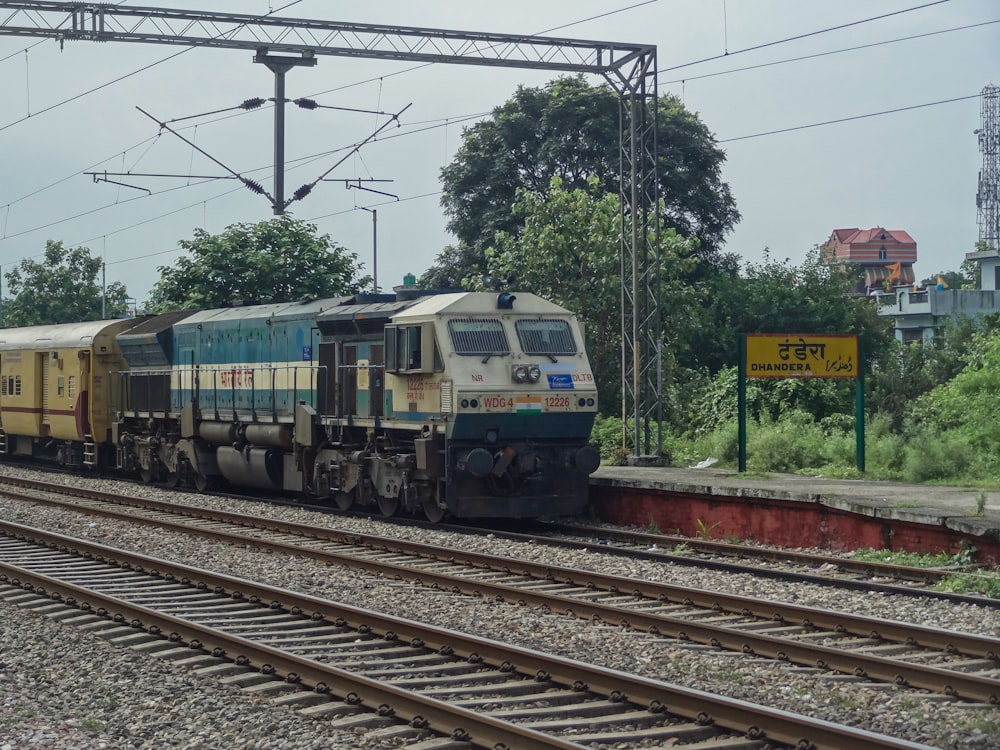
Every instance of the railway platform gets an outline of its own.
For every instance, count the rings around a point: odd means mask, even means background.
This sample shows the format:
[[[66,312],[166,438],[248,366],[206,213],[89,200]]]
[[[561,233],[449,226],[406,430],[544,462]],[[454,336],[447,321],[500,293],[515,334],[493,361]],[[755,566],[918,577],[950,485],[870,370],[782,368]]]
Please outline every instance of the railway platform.
[[[591,476],[591,510],[600,519],[614,523],[659,529],[663,532],[722,539],[741,539],[792,547],[818,547],[840,551],[867,547],[935,553],[945,551],[954,554],[974,546],[978,562],[1000,563],[1000,490],[805,476],[791,474],[745,475],[734,470],[689,467],[603,466]]]

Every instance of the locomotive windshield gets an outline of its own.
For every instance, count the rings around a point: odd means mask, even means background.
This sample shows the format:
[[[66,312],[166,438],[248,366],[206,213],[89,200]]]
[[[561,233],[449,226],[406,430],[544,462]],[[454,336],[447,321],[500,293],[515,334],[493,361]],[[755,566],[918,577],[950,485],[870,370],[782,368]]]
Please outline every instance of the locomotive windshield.
[[[454,350],[458,354],[462,355],[495,356],[506,355],[510,353],[510,347],[500,319],[472,319],[466,318],[449,320],[448,325]]]
[[[567,321],[558,319],[540,319],[536,320],[517,320],[515,325],[519,341],[524,354],[547,355],[570,355],[575,354],[577,350],[573,336]]]

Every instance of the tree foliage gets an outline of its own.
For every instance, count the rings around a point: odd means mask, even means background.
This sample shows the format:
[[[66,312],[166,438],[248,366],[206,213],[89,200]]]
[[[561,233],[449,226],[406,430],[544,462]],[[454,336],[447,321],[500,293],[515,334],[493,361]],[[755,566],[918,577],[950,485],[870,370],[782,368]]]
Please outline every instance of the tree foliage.
[[[442,169],[443,206],[449,218],[448,228],[459,238],[459,245],[442,254],[420,280],[425,286],[455,287],[465,275],[484,272],[486,251],[500,230],[515,238],[523,228],[522,219],[510,211],[519,188],[544,196],[553,177],[558,177],[566,191],[586,187],[588,180],[596,178],[603,192],[618,195],[621,169],[618,96],[606,88],[589,86],[581,76],[559,78],[542,88],[519,87],[512,98],[494,110],[492,117],[464,130],[463,142],[451,164]],[[714,258],[725,234],[740,219],[728,186],[720,177],[724,156],[707,127],[674,96],[659,96],[658,168],[664,225],[687,237],[698,237],[701,257]]]
[[[191,257],[181,257],[173,267],[159,267],[161,277],[152,290],[151,309],[156,312],[177,309],[221,307],[244,299],[266,304],[353,294],[372,283],[370,277],[359,277],[361,267],[357,260],[358,256],[333,242],[328,235],[317,235],[315,226],[287,216],[282,216],[252,224],[234,224],[216,236],[196,228],[193,240],[179,242],[180,247],[189,252]]]
[[[604,192],[596,178],[592,177],[580,188],[568,189],[560,178],[554,177],[544,194],[523,189],[518,190],[513,210],[523,223],[523,228],[516,236],[505,232],[497,233],[495,245],[485,251],[485,271],[466,280],[467,288],[492,289],[496,278],[507,278],[516,273],[520,290],[532,292],[575,311],[585,326],[587,351],[597,379],[601,401],[606,411],[615,411],[621,397],[621,272],[619,251],[621,214],[618,196]],[[659,279],[665,293],[677,299],[686,294],[682,278],[694,263],[691,255],[693,243],[680,238],[673,230],[664,229],[660,234],[660,250],[664,271]],[[677,304],[665,309],[665,350],[669,364],[673,340],[683,327],[683,305]]]
[[[739,336],[743,333],[782,333],[786,332],[820,334],[845,333],[865,334],[869,353],[876,351],[889,342],[887,322],[880,318],[870,300],[849,295],[852,280],[842,267],[823,263],[817,249],[813,248],[800,265],[794,265],[787,259],[779,262],[767,255],[763,261],[741,267],[735,257],[729,255],[716,267],[710,270],[698,281],[699,303],[686,312],[696,319],[692,324],[692,335],[684,362],[687,366],[707,368],[711,373],[736,364]]]
[[[100,281],[103,260],[92,256],[89,248],[81,247],[66,249],[62,242],[49,240],[46,244],[43,262],[24,259],[12,270],[4,274],[11,299],[3,303],[3,325],[9,327],[79,322],[102,319],[102,289]],[[104,316],[109,318],[122,316],[127,310],[128,293],[125,286],[119,282],[114,282],[107,287],[103,308]]]

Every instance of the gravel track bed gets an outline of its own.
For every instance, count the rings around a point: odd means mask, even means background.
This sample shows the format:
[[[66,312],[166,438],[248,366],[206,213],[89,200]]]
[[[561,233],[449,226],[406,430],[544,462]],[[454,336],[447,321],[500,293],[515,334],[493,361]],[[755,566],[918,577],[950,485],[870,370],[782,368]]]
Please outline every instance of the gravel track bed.
[[[764,660],[675,642],[510,605],[422,589],[368,575],[136,525],[0,498],[0,514],[6,519],[308,593],[317,596],[488,637],[605,666],[922,743],[947,750],[1000,748],[1000,707],[974,706],[891,686],[870,686]],[[323,722],[301,719],[292,710],[271,707],[178,667],[111,646],[99,638],[54,624],[40,616],[0,603],[0,750],[19,748],[270,748],[367,747],[361,735],[333,736]],[[385,535],[586,569],[856,613],[999,637],[1000,613],[987,607],[847,591],[807,584],[793,584],[593,553],[560,550],[504,540],[393,526],[376,520],[329,516],[297,509],[148,488],[108,480],[84,482],[112,491],[347,530]],[[52,476],[3,466],[0,473],[52,481]],[[136,694],[131,684],[157,685]]]

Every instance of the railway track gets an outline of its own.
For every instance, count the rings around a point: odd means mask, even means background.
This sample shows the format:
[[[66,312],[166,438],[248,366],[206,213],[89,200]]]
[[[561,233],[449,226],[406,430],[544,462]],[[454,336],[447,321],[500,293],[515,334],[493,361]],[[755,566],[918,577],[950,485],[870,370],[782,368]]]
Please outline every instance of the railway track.
[[[791,565],[803,571],[798,574],[803,581],[832,581],[843,587],[860,586],[870,591],[873,586],[888,593],[904,593],[910,590],[952,601],[963,601],[1000,607],[1000,601],[927,589],[957,572],[973,572],[973,566],[921,567],[854,559],[849,557],[745,545],[714,540],[663,534],[654,534],[579,523],[559,523],[550,525],[550,533],[560,540],[577,539],[582,544],[591,544],[596,539],[600,545],[617,544],[624,550],[634,550],[641,555],[655,548],[675,562],[686,559],[693,564],[713,564],[723,570],[742,570],[745,562],[773,564],[782,568],[781,574],[789,574]],[[814,570],[823,570],[823,575],[815,575]]]
[[[950,602],[1000,608],[1000,598],[930,589],[955,572],[973,573],[969,565],[961,569],[916,567],[807,552],[729,543],[713,540],[643,532],[579,523],[535,523],[528,533],[489,527],[434,523],[415,518],[382,518],[385,523],[478,535],[488,532],[497,537],[535,544],[552,544],[559,547],[620,556],[771,578],[895,595],[921,596]],[[213,493],[223,498],[259,502],[321,513],[365,518],[371,515],[354,511],[334,511],[328,506],[314,506],[279,498]],[[58,491],[87,496],[87,489],[0,475],[0,485]],[[121,496],[122,501],[136,501],[135,497]]]
[[[382,537],[371,537],[213,510],[72,489],[78,497],[67,498],[50,494],[66,488],[43,485],[23,494],[25,500],[71,506],[77,510],[162,526],[236,543],[358,569],[392,580],[408,580],[428,587],[520,605],[527,605],[607,624],[873,680],[900,684],[991,705],[1000,702],[1000,640],[835,612],[546,565]]]
[[[927,747],[742,702],[336,603],[15,524],[0,523],[0,597],[66,622],[102,631],[106,638],[168,658],[186,657],[208,671],[232,673],[234,681],[278,692],[300,693],[311,714],[339,717],[338,726],[392,727],[418,741],[430,734],[446,739],[420,746],[508,749],[575,748],[612,743],[619,748],[696,744],[698,748],[792,748],[821,750],[851,746],[905,750]]]

